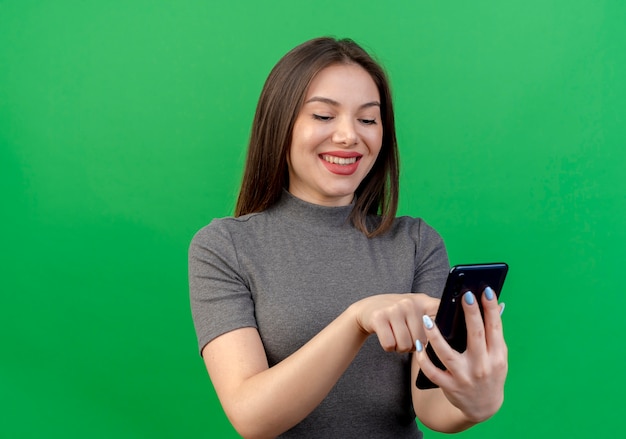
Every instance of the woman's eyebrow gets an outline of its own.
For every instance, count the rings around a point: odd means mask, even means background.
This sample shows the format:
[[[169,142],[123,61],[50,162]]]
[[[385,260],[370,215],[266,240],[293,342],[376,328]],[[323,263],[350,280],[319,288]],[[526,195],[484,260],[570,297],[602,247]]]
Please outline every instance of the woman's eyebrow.
[[[318,96],[313,96],[313,97],[309,99],[304,103],[307,104],[313,102],[320,102],[325,103],[332,106],[340,106],[340,103],[332,99],[324,97]],[[363,104],[358,108],[365,108],[369,107],[376,106],[380,107],[380,102],[376,101],[372,101]]]

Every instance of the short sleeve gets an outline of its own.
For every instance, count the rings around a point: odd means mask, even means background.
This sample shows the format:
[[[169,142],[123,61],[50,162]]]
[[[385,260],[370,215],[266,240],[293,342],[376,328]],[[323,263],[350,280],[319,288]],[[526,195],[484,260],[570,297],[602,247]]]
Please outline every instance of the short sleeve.
[[[254,303],[247,283],[241,273],[234,244],[227,226],[228,219],[217,219],[196,233],[191,242],[189,249],[188,259],[190,298],[191,310],[200,352],[211,340],[227,332],[244,327],[257,327],[254,310]]]
[[[427,294],[439,298],[442,294],[450,267],[447,253],[444,242],[438,232],[422,220],[416,223],[418,236],[415,259],[415,265],[413,285],[413,291]]]

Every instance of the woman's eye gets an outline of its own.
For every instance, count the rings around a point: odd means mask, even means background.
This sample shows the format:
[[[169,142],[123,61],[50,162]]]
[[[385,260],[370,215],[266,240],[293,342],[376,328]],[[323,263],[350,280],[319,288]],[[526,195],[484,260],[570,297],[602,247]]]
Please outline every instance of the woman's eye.
[[[377,123],[376,119],[361,119],[360,122],[366,125],[375,125]]]
[[[328,121],[332,119],[332,116],[326,116],[315,114],[313,114],[313,118],[316,120],[324,121]]]

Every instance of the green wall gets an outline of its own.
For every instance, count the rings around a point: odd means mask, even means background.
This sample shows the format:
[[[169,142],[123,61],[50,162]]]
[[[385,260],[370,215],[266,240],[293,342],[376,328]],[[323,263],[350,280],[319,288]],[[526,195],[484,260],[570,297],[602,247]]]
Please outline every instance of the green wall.
[[[506,403],[493,419],[460,436],[470,438],[613,437],[623,423],[626,352],[625,294],[621,290],[625,248],[626,82],[626,3],[620,0],[394,1],[241,2],[179,1],[0,1],[0,299],[0,437],[119,438],[236,437],[222,413],[196,349],[187,296],[186,249],[194,232],[213,218],[232,213],[255,103],[269,69],[288,49],[311,37],[327,34],[352,37],[374,52],[389,70],[395,95],[402,164],[401,213],[424,217],[444,235],[452,263],[506,260],[512,267],[503,295],[510,364]]]

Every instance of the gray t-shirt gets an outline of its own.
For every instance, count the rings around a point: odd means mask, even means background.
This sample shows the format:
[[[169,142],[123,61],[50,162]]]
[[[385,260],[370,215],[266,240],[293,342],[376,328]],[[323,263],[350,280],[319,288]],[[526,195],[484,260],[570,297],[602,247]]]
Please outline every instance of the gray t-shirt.
[[[450,268],[444,244],[437,232],[420,219],[405,217],[396,218],[391,229],[382,236],[368,238],[349,223],[348,219],[352,206],[326,207],[307,203],[285,192],[279,203],[266,211],[235,218],[216,219],[193,236],[189,253],[189,276],[192,313],[200,350],[215,337],[238,328],[253,327],[258,329],[271,367],[297,350],[353,303],[368,296],[384,293],[420,292],[439,297]],[[280,437],[289,438],[420,438],[411,401],[410,355],[384,352],[373,335],[366,342],[355,359],[326,398],[307,418]]]

